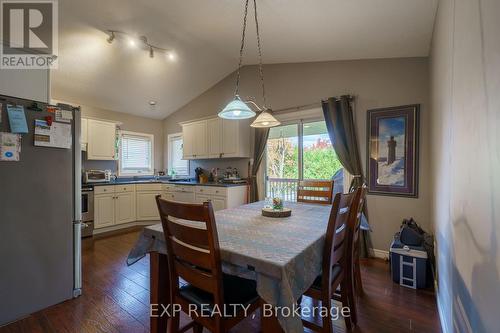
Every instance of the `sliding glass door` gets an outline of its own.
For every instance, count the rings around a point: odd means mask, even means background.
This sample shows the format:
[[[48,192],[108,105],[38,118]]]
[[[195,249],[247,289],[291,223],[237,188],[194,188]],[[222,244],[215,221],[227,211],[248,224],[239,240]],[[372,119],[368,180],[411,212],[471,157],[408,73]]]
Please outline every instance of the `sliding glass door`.
[[[283,195],[286,201],[295,201],[297,186],[299,180],[308,179],[326,179],[330,180],[342,167],[337,157],[330,141],[324,121],[313,121],[307,122],[299,121],[299,122],[271,128],[266,149],[266,196]]]

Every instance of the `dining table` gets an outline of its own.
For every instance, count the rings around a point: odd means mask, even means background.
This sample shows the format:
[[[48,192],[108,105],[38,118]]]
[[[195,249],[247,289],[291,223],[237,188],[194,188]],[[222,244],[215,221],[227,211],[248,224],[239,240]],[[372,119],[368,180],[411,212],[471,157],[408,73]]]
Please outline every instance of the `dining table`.
[[[218,235],[223,272],[256,281],[257,292],[263,301],[276,309],[288,308],[293,309],[299,299],[321,273],[323,248],[327,226],[332,205],[313,204],[296,202],[285,202],[285,207],[292,209],[292,216],[279,218],[262,216],[261,210],[267,204],[263,201],[257,202],[215,212],[216,227]],[[130,266],[150,253],[150,304],[170,304],[167,248],[161,223],[144,228],[126,260]],[[304,331],[300,316],[288,316],[285,311],[273,311],[273,316],[262,318],[262,332],[279,332],[296,333]],[[166,332],[168,316],[151,316],[151,332]]]

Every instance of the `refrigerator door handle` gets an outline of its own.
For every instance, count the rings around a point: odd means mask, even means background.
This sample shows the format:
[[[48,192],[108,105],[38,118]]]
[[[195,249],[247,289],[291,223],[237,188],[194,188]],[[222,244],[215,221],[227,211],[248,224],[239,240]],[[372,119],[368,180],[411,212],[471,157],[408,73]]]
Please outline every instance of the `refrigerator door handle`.
[[[74,249],[74,280],[73,297],[76,298],[82,294],[82,271],[81,248],[81,235],[82,221],[74,221],[73,224]]]

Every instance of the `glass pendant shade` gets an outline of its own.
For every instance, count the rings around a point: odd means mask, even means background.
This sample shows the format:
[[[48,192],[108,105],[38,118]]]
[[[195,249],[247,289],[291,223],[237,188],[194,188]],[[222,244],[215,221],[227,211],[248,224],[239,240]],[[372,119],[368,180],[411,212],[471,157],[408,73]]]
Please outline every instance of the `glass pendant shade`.
[[[262,111],[250,126],[256,128],[268,128],[277,126],[281,124],[275,117],[271,115],[271,113],[267,110]]]
[[[226,106],[222,111],[217,114],[221,118],[235,120],[252,118],[257,114],[237,96],[236,98],[226,105]]]

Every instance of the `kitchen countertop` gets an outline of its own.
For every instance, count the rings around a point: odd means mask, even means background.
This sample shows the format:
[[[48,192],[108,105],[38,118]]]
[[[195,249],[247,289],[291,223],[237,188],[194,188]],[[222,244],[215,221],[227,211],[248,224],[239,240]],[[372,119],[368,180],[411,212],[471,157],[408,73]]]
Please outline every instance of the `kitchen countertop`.
[[[188,180],[175,181],[167,180],[155,180],[151,179],[137,180],[124,179],[126,180],[116,179],[118,180],[107,182],[87,184],[83,184],[83,186],[100,186],[109,185],[132,184],[172,184],[172,185],[205,186],[225,187],[246,186],[248,183],[231,184],[233,183],[215,183],[217,182],[200,183],[193,180],[192,181]]]

